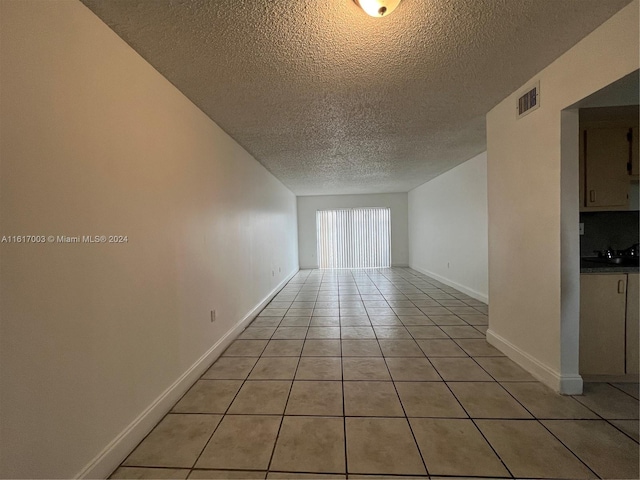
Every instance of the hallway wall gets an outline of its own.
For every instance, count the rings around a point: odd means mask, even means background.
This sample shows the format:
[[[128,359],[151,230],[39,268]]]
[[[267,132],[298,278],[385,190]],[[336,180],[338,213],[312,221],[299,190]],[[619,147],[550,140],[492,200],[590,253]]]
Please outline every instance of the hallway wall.
[[[3,0],[0,4],[0,119],[1,125],[0,236],[39,235],[56,237],[52,243],[0,243],[1,281],[0,370],[0,478],[62,478],[107,476],[222,350],[268,296],[298,270],[296,197],[82,4],[74,1]],[[127,235],[126,243],[64,243],[59,237]]]
[[[407,266],[409,262],[408,247],[408,193],[392,193],[388,194],[329,195],[325,196],[301,196],[297,198],[298,221],[299,257],[300,268],[318,268],[317,249],[316,210],[346,208],[369,207],[386,207],[391,209],[391,261],[393,266]]]
[[[488,340],[551,387],[564,393],[581,393],[582,380],[578,373],[579,288],[578,111],[565,111],[577,102],[639,68],[638,35],[639,2],[635,0],[586,37],[491,110],[487,116],[489,231],[489,293],[490,299]],[[538,80],[540,84],[540,108],[519,119],[515,116],[516,100]]]
[[[484,152],[409,192],[409,255],[411,268],[435,278],[483,302],[488,302],[487,189],[487,156]]]

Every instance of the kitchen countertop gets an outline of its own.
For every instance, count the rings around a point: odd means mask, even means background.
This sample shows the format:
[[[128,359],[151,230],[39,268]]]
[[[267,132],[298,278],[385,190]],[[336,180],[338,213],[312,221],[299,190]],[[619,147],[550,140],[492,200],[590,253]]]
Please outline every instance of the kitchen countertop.
[[[640,269],[638,265],[633,266],[631,265],[619,265],[603,262],[599,259],[592,261],[582,258],[580,262],[580,273],[639,273]]]

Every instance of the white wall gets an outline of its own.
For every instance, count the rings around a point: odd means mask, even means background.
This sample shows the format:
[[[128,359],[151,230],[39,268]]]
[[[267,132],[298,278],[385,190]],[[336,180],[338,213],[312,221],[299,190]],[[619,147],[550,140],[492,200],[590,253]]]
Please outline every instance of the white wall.
[[[407,266],[409,262],[408,247],[408,228],[407,224],[408,216],[408,198],[407,193],[393,193],[389,194],[310,196],[302,196],[297,198],[298,220],[299,260],[300,268],[318,268],[316,228],[316,211],[324,209],[352,208],[361,207],[386,207],[391,209],[391,234],[392,266]]]
[[[0,478],[70,478],[80,474],[94,477],[107,476],[223,348],[238,331],[233,329],[297,269],[296,197],[78,1],[3,0],[0,4],[1,235],[128,235],[128,244],[1,244],[0,417]],[[210,323],[211,309],[217,309],[217,322]]]
[[[489,235],[489,341],[553,388],[567,393],[581,391],[582,383],[578,374],[579,282],[578,191],[578,112],[561,112],[583,98],[638,69],[638,0],[627,6],[490,111],[487,116]],[[516,121],[516,100],[523,90],[536,80],[540,80],[541,108]]]
[[[488,302],[487,177],[487,157],[485,152],[471,159],[409,192],[409,263],[412,268],[430,276],[484,302]]]

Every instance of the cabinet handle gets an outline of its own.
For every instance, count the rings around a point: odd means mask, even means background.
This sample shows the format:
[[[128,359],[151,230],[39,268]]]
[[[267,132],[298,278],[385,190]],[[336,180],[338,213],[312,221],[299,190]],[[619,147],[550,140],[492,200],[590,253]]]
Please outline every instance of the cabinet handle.
[[[621,294],[625,293],[625,281],[623,280],[619,280],[618,283],[618,293]]]
[[[589,195],[590,202],[595,202],[596,200],[596,194],[595,190],[590,190]]]

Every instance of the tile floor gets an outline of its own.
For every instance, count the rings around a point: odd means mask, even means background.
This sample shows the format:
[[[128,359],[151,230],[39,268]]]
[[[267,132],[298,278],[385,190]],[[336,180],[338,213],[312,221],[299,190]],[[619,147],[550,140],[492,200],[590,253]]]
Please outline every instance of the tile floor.
[[[466,477],[497,478],[638,478],[638,384],[586,384],[584,396],[557,396],[485,341],[488,306],[413,270],[393,269],[361,271],[300,271],[114,472],[112,478],[274,479],[279,478],[445,478]]]

